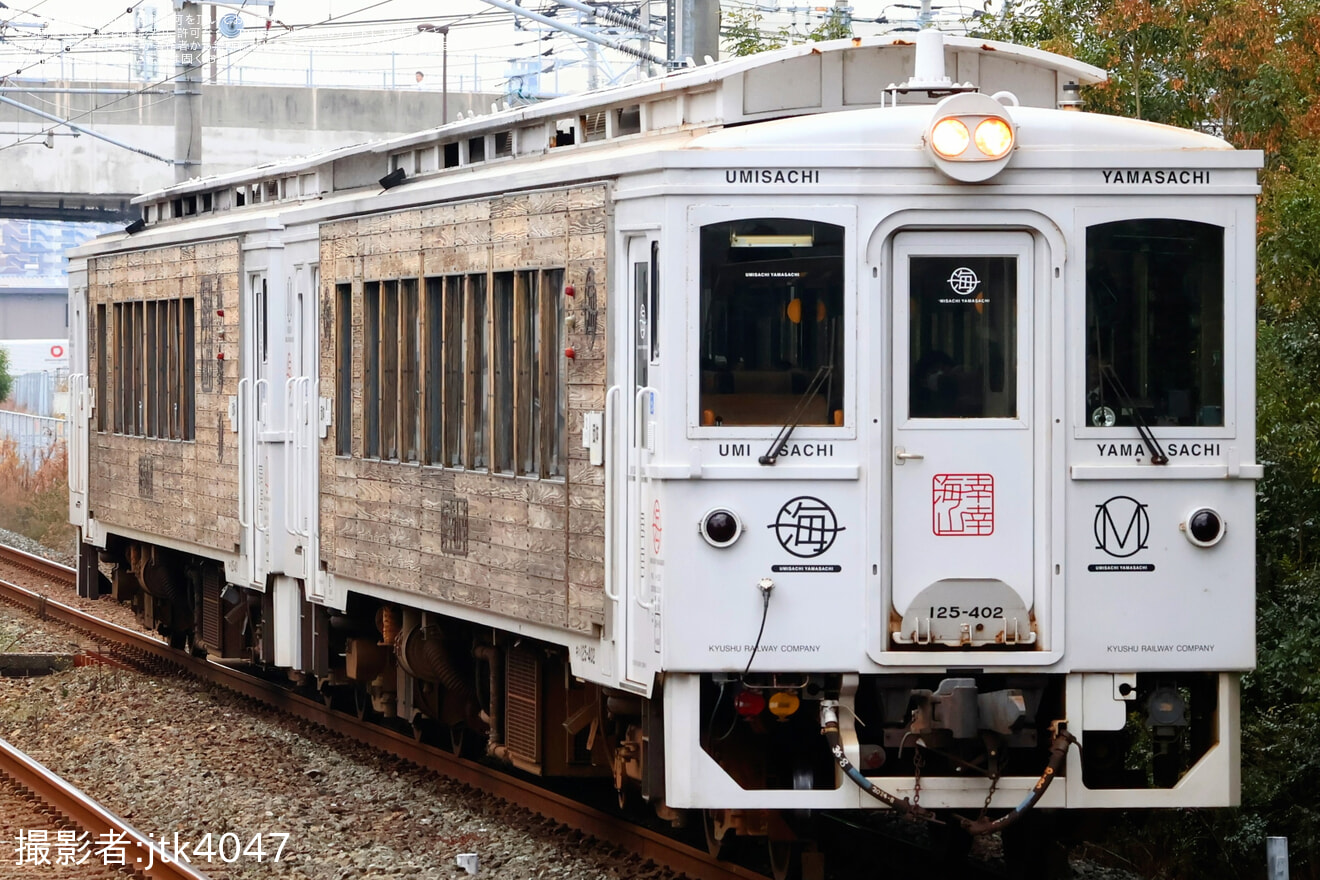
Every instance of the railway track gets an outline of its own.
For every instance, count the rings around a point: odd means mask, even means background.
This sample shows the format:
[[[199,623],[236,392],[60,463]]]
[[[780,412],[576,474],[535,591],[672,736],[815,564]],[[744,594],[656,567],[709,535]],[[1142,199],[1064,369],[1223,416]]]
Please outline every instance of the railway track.
[[[247,672],[182,653],[151,637],[108,622],[34,591],[0,579],[0,600],[45,619],[65,624],[104,645],[111,662],[126,663],[156,672],[172,669],[219,685],[281,711],[477,789],[556,822],[698,880],[761,880],[762,874],[712,858],[706,852],[532,784],[418,741],[411,737],[327,707],[322,701],[309,698]],[[71,568],[0,545],[0,562],[21,568],[72,591],[77,574]]]
[[[52,866],[78,869],[68,876],[122,876],[119,865],[147,880],[207,880],[208,876],[171,857],[158,843],[7,742],[0,739],[0,773],[12,786],[69,820],[82,834],[67,834],[61,839],[58,831],[49,831],[46,821],[34,815],[22,816],[22,810],[12,819],[22,823],[38,820],[32,824],[12,829],[16,834],[16,839],[22,840],[17,851],[19,863],[30,858],[33,868]],[[15,812],[11,804],[4,812],[9,815]],[[26,837],[17,839],[17,833],[21,831]],[[68,860],[61,866],[62,857]]]

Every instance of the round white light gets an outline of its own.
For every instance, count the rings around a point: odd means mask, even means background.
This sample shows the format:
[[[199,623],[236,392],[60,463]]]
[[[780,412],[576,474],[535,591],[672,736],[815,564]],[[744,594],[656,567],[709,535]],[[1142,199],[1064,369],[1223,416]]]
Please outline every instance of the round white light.
[[[947,159],[952,159],[961,155],[968,148],[970,137],[967,127],[961,120],[954,118],[944,118],[935,123],[931,130],[931,146],[938,155]]]
[[[976,127],[974,139],[979,152],[992,159],[997,159],[1007,154],[1012,147],[1014,138],[1012,127],[1003,119],[996,117],[990,117],[982,120]]]

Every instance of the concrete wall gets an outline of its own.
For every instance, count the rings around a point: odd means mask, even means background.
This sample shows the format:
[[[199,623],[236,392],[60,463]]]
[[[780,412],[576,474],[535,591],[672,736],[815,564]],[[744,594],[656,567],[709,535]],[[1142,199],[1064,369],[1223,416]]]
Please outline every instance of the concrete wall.
[[[346,89],[203,85],[203,175],[222,173],[276,160],[415,131],[440,124],[443,96],[436,91]],[[38,142],[7,150],[6,161],[0,164],[0,199],[11,201],[26,194],[64,197],[76,203],[83,194],[134,196],[175,182],[173,166],[84,135],[54,137],[51,149]],[[172,160],[174,148],[174,97],[164,94],[117,95],[4,92],[4,96],[58,116],[132,146]],[[19,108],[0,104],[0,130],[38,132],[54,124]],[[449,94],[449,113],[488,112],[497,95]],[[137,85],[83,82],[41,83],[41,88],[133,88]]]
[[[0,289],[0,339],[33,339],[68,338],[67,310],[68,296],[65,290],[57,289],[42,293],[23,292]]]

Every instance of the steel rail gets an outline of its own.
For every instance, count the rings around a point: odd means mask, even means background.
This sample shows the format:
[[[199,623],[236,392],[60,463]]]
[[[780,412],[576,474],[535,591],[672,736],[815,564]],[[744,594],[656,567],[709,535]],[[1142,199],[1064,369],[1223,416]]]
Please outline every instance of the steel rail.
[[[716,859],[705,852],[583,804],[388,729],[333,710],[321,703],[241,670],[176,650],[153,638],[100,619],[28,589],[0,580],[0,600],[72,627],[108,645],[109,652],[139,664],[173,667],[194,677],[220,685],[232,691],[479,790],[681,873],[695,880],[763,880],[765,875]]]
[[[6,741],[0,738],[0,773],[31,793],[39,800],[91,835],[99,842],[113,840],[121,843],[114,848],[124,855],[125,865],[138,876],[144,876],[152,880],[209,880],[206,875],[166,857],[158,843]]]
[[[55,581],[72,585],[76,583],[76,570],[43,557],[28,553],[6,545],[0,544],[0,562],[8,563],[49,578]]]

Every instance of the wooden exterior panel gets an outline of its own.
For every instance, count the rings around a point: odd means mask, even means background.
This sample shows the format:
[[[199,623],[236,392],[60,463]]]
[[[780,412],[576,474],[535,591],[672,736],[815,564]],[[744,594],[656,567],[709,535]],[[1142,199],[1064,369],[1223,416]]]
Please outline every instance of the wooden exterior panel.
[[[240,256],[236,238],[198,244],[126,252],[89,259],[88,307],[107,306],[105,396],[95,404],[105,409],[106,432],[94,432],[89,448],[90,495],[97,500],[93,513],[108,530],[135,530],[218,551],[233,552],[241,537],[238,522],[238,443],[228,418],[230,398],[237,394]],[[115,433],[119,371],[129,369],[115,317],[115,304],[176,302],[183,297],[192,299],[192,344],[193,434],[191,439],[149,438],[127,430]],[[96,388],[98,363],[93,359],[89,381]],[[164,325],[167,306],[158,305],[157,320]],[[171,373],[169,363],[156,367],[163,375]],[[163,420],[167,415],[164,396],[159,396]],[[152,344],[152,358],[161,354],[161,346]],[[185,340],[179,339],[177,351],[182,353]]]
[[[421,208],[322,226],[322,314],[333,314],[337,284],[352,284],[352,457],[335,456],[337,421],[332,421],[321,455],[322,557],[331,574],[427,595],[516,618],[589,633],[603,625],[603,468],[579,467],[573,436],[579,444],[582,413],[603,407],[609,213],[608,187],[598,185],[508,195],[493,199]],[[494,272],[563,269],[563,283],[574,285],[577,296],[564,302],[563,346],[575,346],[575,360],[555,350],[567,405],[562,476],[542,479],[363,458],[364,400],[363,284],[378,281],[460,275],[486,275],[487,322],[483,330],[488,356],[492,354]],[[321,347],[321,387],[336,388],[334,341]],[[488,398],[486,432],[488,449],[496,428],[494,400]],[[472,423],[465,419],[465,452],[472,441]]]

